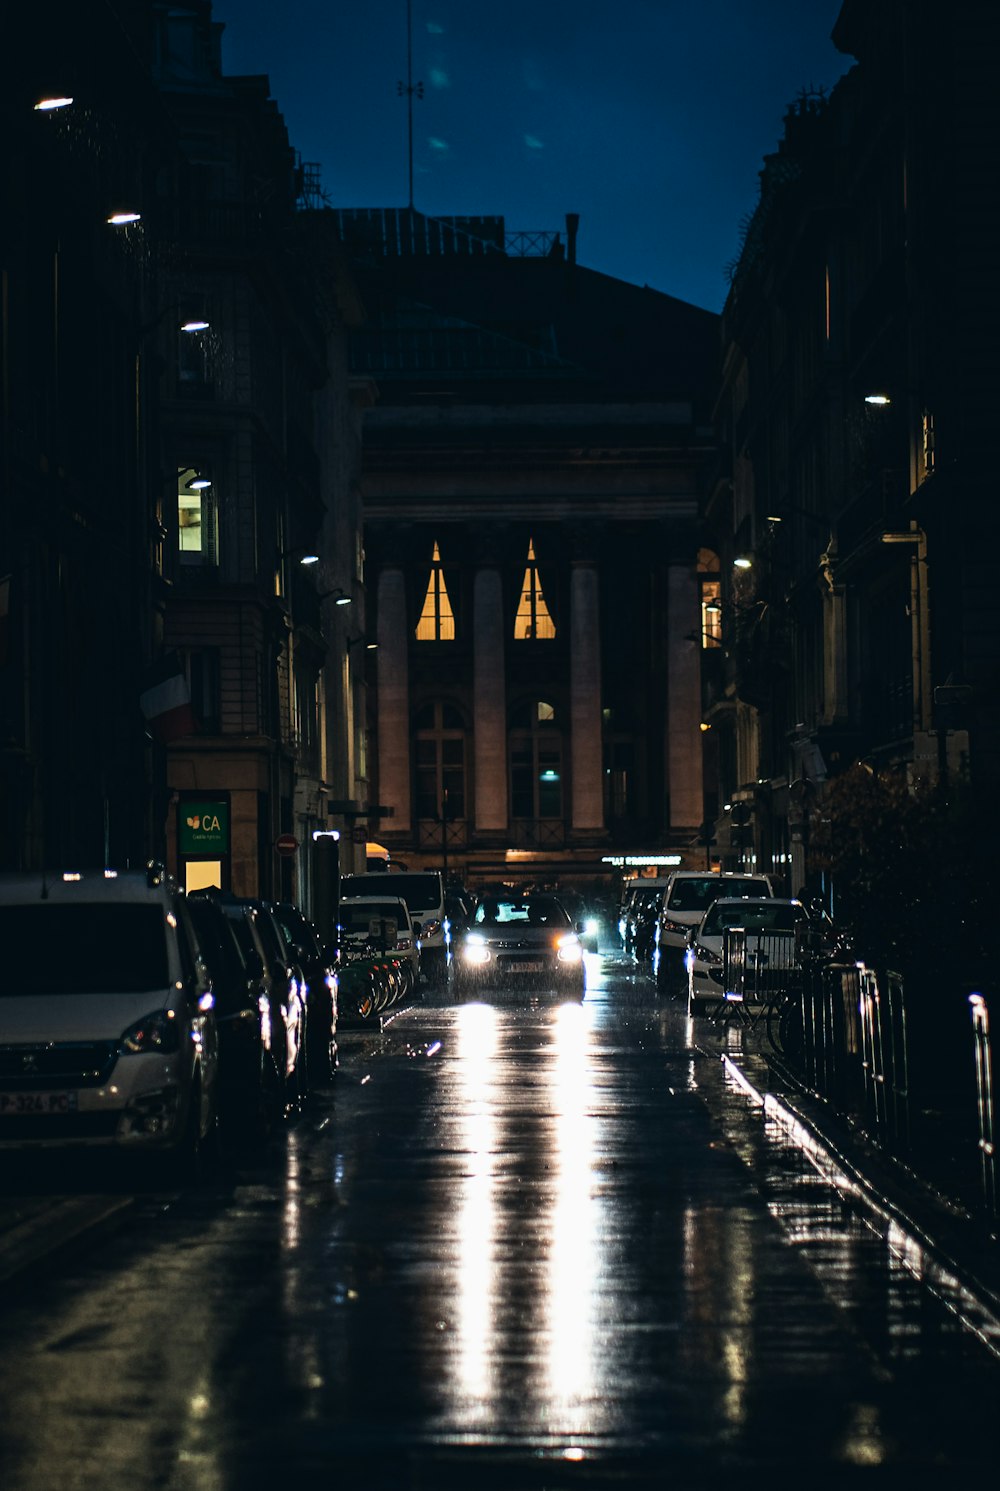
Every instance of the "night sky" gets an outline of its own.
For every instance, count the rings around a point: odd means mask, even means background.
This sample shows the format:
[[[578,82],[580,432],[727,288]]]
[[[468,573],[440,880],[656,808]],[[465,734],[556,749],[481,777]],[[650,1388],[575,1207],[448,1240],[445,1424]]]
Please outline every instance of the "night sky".
[[[804,88],[830,88],[851,64],[829,41],[841,0],[495,0],[412,0],[413,83],[424,83],[424,99],[414,99],[414,202],[428,214],[503,214],[508,229],[560,229],[567,211],[581,214],[578,259],[592,268],[719,311],[727,293],[726,267],[738,254],[741,221],[754,209],[763,157],[777,146],[786,109]],[[214,17],[224,22],[223,65],[227,74],[266,73],[294,147],[305,161],[319,163],[325,196],[336,207],[402,206],[408,199],[407,105],[396,89],[407,77],[407,0],[215,0]]]

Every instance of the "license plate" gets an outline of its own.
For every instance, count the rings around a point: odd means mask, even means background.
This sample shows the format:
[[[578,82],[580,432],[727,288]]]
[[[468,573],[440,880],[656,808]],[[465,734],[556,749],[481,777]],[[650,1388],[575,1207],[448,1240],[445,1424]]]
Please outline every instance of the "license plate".
[[[524,961],[520,962],[512,962],[509,966],[511,972],[519,973],[536,974],[545,972],[546,968],[546,963],[539,961]]]
[[[77,1110],[77,1094],[73,1091],[32,1091],[30,1092],[0,1092],[0,1117],[39,1114],[63,1114]]]

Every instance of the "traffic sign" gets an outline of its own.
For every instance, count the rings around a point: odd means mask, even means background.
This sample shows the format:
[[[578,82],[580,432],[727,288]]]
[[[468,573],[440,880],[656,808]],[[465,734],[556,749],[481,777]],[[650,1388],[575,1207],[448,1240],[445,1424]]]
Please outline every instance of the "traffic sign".
[[[285,833],[278,836],[275,842],[275,848],[279,855],[289,857],[294,855],[299,847],[298,842],[294,835],[290,833]]]

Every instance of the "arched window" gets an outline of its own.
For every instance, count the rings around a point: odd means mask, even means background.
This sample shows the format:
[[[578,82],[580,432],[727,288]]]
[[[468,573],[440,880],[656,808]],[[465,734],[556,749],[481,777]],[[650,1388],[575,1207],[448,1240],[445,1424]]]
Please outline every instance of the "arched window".
[[[448,702],[437,701],[422,706],[415,718],[415,791],[416,813],[417,818],[449,821],[465,818],[465,726],[460,710]]]
[[[556,635],[555,626],[544,597],[538,572],[533,540],[529,539],[527,562],[522,582],[514,628],[514,640],[528,640],[551,639]]]
[[[438,544],[434,542],[430,575],[422,609],[415,633],[417,641],[434,641],[455,640],[455,620],[445,580]]]
[[[562,738],[554,705],[544,701],[533,701],[511,711],[509,740],[511,816],[516,819],[555,819],[563,817],[563,799]]]

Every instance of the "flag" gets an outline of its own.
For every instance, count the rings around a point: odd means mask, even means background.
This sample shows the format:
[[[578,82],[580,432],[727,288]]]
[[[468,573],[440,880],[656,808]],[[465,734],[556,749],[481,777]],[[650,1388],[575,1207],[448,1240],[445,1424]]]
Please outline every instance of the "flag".
[[[154,739],[164,744],[182,736],[193,734],[196,728],[190,697],[189,685],[177,653],[167,653],[149,669],[144,678],[139,700],[141,709]]]

